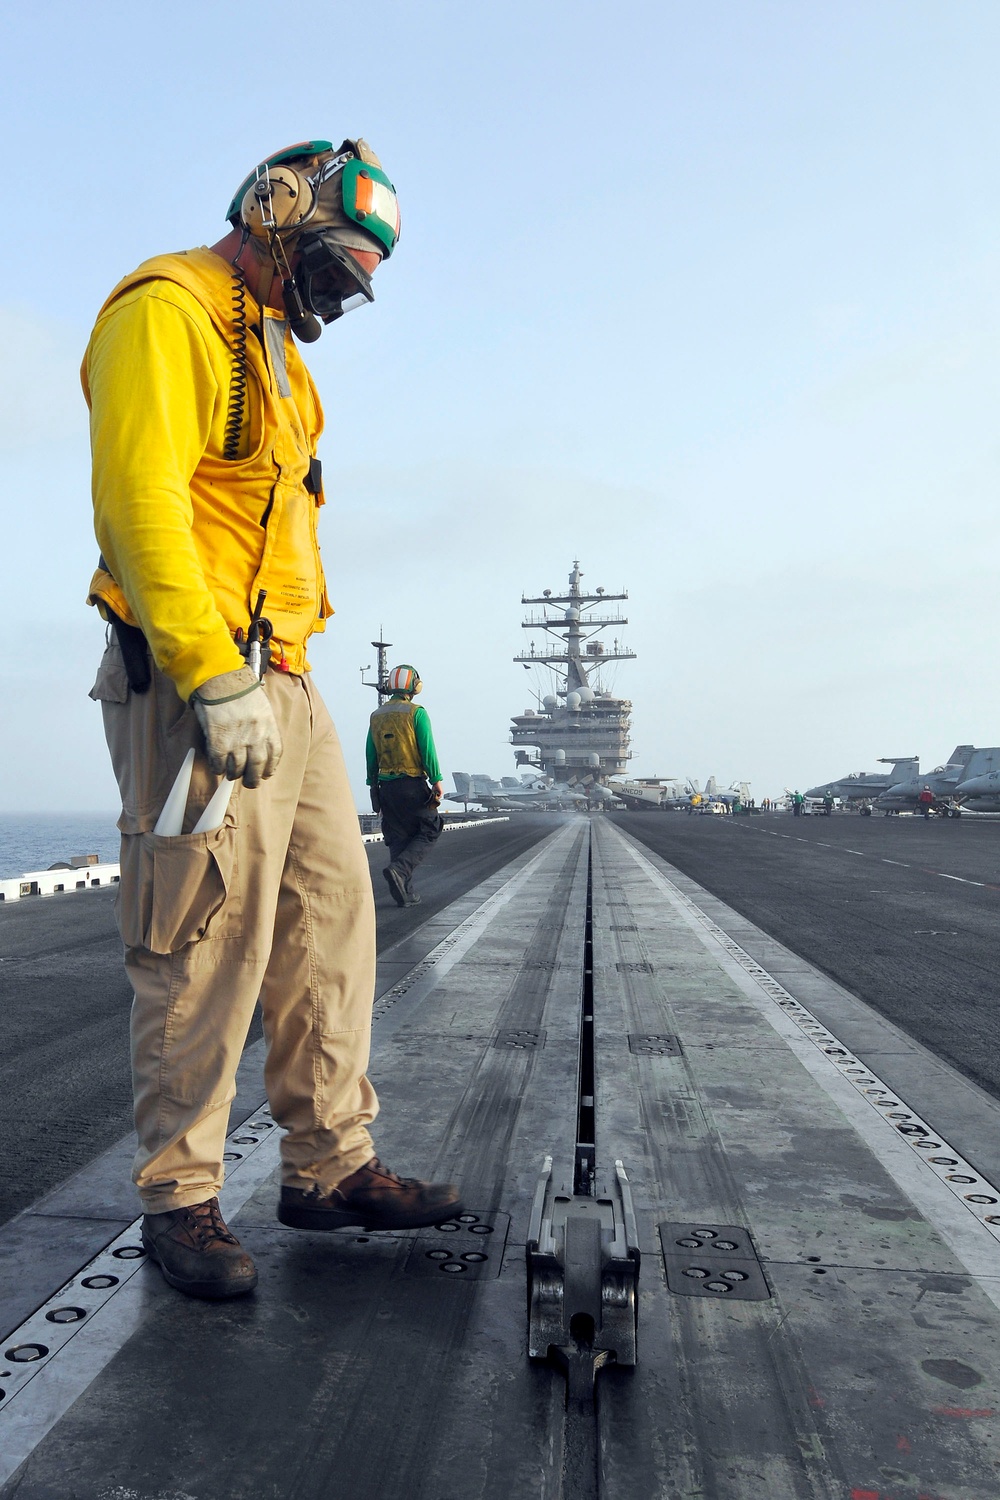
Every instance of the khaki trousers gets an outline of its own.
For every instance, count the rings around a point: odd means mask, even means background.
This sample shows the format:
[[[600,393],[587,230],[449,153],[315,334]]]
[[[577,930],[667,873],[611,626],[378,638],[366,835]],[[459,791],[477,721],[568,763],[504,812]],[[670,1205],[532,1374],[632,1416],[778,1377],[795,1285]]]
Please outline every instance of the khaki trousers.
[[[194,1205],[218,1193],[223,1181],[223,1152],[237,1068],[256,1002],[260,998],[267,1049],[265,1081],[273,1117],[286,1132],[281,1144],[284,1183],[327,1192],[375,1154],[367,1128],[379,1107],[367,1076],[375,965],[374,907],[367,861],[335,727],[310,678],[269,671],[264,683],[282,735],[284,751],[276,774],[253,791],[236,784],[224,826],[210,833],[157,836],[151,830],[189,746],[198,747],[184,830],[191,829],[218,783],[207,764],[198,723],[169,680],[157,672],[147,694],[131,693],[116,643],[107,648],[91,697],[101,701],[110,753],[122,796],[122,851],[117,913],[133,995],[131,1044],[138,1151],[133,1176],[147,1213]]]

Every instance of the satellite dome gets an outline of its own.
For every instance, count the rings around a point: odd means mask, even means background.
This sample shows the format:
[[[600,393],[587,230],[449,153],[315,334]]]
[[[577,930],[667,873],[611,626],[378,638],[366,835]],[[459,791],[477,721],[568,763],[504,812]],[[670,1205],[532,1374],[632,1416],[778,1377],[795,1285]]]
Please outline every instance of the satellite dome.
[[[550,694],[543,696],[542,705],[547,712],[554,712],[558,705],[558,701],[555,695]]]
[[[575,712],[579,711],[581,703],[580,693],[574,691],[567,694],[566,701],[566,706],[571,712]]]
[[[588,686],[583,686],[578,691],[578,695],[582,704],[588,704],[594,701],[596,695],[594,690]]]
[[[580,611],[578,607],[574,606],[570,606],[565,612],[565,619],[568,621],[578,621],[580,617]]]
[[[600,756],[596,753],[590,753],[587,758],[587,765],[593,768],[599,768],[600,764]]]
[[[564,749],[556,749],[553,753],[553,762],[558,765],[564,764],[566,760],[566,754]]]

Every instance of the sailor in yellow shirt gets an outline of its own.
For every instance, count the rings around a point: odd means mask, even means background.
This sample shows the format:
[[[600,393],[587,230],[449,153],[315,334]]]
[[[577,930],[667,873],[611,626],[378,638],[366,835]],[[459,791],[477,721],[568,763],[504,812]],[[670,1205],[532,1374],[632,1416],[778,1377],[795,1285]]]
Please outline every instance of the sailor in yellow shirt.
[[[335,729],[309,675],[305,645],[330,614],[317,539],[323,488],[316,448],[324,424],[319,398],[290,334],[309,343],[352,306],[373,300],[371,276],[397,245],[399,221],[395,190],[366,142],[303,142],[262,162],[237,190],[228,212],[231,231],[213,247],[156,257],[120,282],[101,310],[84,360],[83,385],[91,411],[95,528],[102,555],[88,596],[109,623],[109,643],[94,685],[122,798],[122,855],[117,914],[134,992],[131,1035],[138,1151],[133,1174],[144,1210],[143,1244],[170,1284],[191,1295],[221,1299],[253,1290],[257,1271],[219,1212],[225,1138],[237,1066],[258,997],[267,1040],[266,1085],[273,1116],[283,1129],[280,1221],[299,1229],[402,1228],[441,1222],[461,1210],[455,1187],[400,1178],[379,1163],[368,1130],[379,1106],[367,1073],[374,980],[374,910],[369,872]],[[169,790],[192,749],[195,765],[181,833],[155,832]],[[202,815],[224,776],[236,784],[221,824]]]

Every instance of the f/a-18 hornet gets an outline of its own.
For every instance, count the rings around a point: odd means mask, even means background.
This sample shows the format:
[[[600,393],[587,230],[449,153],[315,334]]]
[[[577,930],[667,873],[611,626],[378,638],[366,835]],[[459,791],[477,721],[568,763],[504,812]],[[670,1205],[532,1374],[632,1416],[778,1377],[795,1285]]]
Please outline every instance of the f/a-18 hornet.
[[[958,745],[947,762],[928,773],[912,775],[891,786],[879,796],[876,805],[880,811],[891,812],[916,810],[921,790],[928,788],[933,795],[935,809],[948,815],[958,815],[964,802],[974,807],[974,797],[980,794],[969,791],[970,783],[981,782],[994,770],[1000,770],[1000,747],[976,748],[970,745]]]
[[[844,802],[864,802],[873,801],[882,793],[899,783],[919,776],[919,759],[915,756],[898,758],[879,758],[878,763],[892,766],[891,772],[859,772],[807,789],[805,796],[811,798],[823,798],[830,795]]]

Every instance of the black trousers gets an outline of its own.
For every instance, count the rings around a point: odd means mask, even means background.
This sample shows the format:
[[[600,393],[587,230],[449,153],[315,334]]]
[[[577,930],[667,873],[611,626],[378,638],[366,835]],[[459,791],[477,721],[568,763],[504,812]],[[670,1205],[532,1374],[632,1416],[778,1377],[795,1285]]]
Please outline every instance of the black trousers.
[[[430,792],[429,784],[424,778],[401,777],[394,780],[379,782],[382,830],[391,862],[403,877],[408,887],[414,870],[427,854],[440,835],[443,824],[435,806],[429,802]]]

